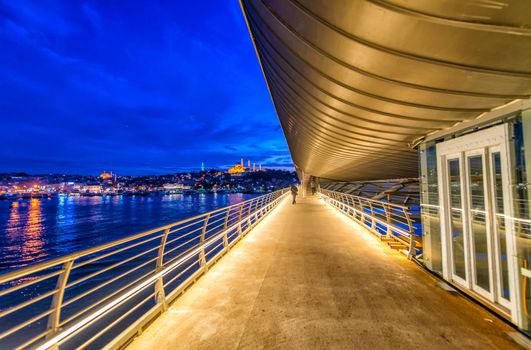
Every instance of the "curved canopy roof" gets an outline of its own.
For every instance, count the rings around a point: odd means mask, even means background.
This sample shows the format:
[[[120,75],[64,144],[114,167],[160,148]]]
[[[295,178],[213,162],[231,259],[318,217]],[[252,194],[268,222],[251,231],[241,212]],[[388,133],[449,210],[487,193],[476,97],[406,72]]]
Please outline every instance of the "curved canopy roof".
[[[443,1],[401,0],[240,0],[265,77],[296,166],[311,175],[334,180],[366,180],[417,176],[417,152],[409,147],[425,135],[477,117],[483,113],[517,99],[527,99],[531,93],[531,2],[527,0],[497,1],[483,0],[449,0]]]

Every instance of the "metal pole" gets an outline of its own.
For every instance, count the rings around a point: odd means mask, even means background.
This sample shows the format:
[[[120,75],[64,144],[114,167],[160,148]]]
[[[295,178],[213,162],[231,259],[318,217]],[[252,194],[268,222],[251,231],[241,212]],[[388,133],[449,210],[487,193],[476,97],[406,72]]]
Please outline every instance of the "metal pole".
[[[167,311],[167,305],[165,292],[164,287],[163,277],[161,275],[157,280],[154,286],[155,290],[155,297],[156,303],[162,306],[163,311]],[[161,242],[159,246],[158,257],[156,263],[156,270],[159,271],[162,269],[163,265],[165,248],[170,229],[166,228],[161,238]]]
[[[365,211],[365,207],[363,203],[363,199],[359,197],[358,196],[358,201],[360,206],[361,216],[360,221],[361,219],[361,223],[365,226],[366,215]]]
[[[241,204],[238,219],[238,232],[240,236],[241,236],[243,232],[242,227],[242,215],[244,204]]]
[[[227,230],[228,226],[228,222],[230,214],[232,207],[228,207],[230,208],[228,209],[225,217],[223,231],[224,229],[223,242],[223,247],[226,248],[228,247],[228,234]]]
[[[416,254],[416,243],[413,224],[409,213],[409,209],[407,208],[402,208],[403,211],[408,224],[409,231],[410,235],[410,245],[408,253],[408,257],[409,259],[413,258]]]
[[[204,242],[209,219],[210,217],[210,212],[206,217],[204,222],[203,227],[200,238],[200,245],[203,245]],[[200,255],[200,265],[201,267],[206,269],[206,257],[205,248],[201,246]]]
[[[371,223],[371,229],[373,230],[375,229],[375,225],[376,223],[374,219],[374,211],[373,206],[371,201],[368,201],[370,209]]]
[[[46,339],[48,339],[55,335],[60,329],[60,321],[62,305],[67,283],[74,262],[74,258],[64,263],[62,268],[62,272],[59,276],[56,284],[56,288],[58,292],[54,294],[50,308],[54,310],[48,317],[47,329],[52,331],[47,335]]]
[[[249,207],[247,215],[248,229],[251,225],[251,211],[253,203],[255,203],[255,200],[253,200],[249,203]]]
[[[391,223],[392,223],[392,219],[391,215],[392,209],[391,205],[388,202],[384,207],[386,218],[387,228],[386,232],[386,236],[389,238],[391,238],[392,234]]]

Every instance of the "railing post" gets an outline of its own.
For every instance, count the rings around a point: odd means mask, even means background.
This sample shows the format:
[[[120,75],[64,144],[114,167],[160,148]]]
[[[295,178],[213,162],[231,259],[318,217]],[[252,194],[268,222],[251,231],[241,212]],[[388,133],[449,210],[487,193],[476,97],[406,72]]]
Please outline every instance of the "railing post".
[[[257,209],[255,215],[255,219],[258,220],[259,214],[262,215],[263,205],[264,199],[262,195],[259,199],[259,206],[258,204]]]
[[[409,213],[409,209],[407,208],[402,208],[403,211],[407,222],[410,235],[410,245],[407,257],[410,259],[414,257],[416,254],[416,243],[413,224]]]
[[[392,222],[392,208],[389,202],[383,206],[385,211],[387,227],[386,230],[386,236],[389,238],[393,237],[392,236],[392,230],[391,226]]]
[[[167,305],[165,292],[164,287],[163,277],[161,275],[157,280],[154,286],[155,290],[155,297],[156,303],[162,306],[163,311],[167,311]],[[156,271],[160,271],[163,267],[164,255],[167,238],[169,234],[170,228],[164,230],[159,247],[158,253],[158,257],[156,263]]]
[[[223,229],[224,233],[223,238],[223,247],[226,248],[228,247],[228,234],[227,230],[228,226],[228,222],[232,208],[233,207],[229,207],[225,216],[224,224]]]
[[[363,201],[361,197],[358,197],[358,201],[360,208],[359,207],[361,214],[360,220],[361,222],[365,227],[366,214],[365,211],[365,207]]]
[[[201,233],[200,240],[200,245],[202,246],[200,252],[200,258],[199,256],[200,262],[200,267],[206,269],[206,255],[205,248],[203,245],[205,238],[208,224],[210,217],[210,213],[206,215],[205,219]]]
[[[251,226],[251,214],[253,203],[257,202],[255,200],[251,200],[249,203],[249,207],[248,209],[247,216],[248,228],[252,227]]]
[[[363,203],[362,197],[357,197],[358,201],[358,204],[360,212],[361,212],[360,219],[360,220],[363,224],[365,220],[365,207]]]
[[[346,194],[342,194],[341,197],[342,204],[343,210],[344,212],[348,214],[347,199],[347,198]]]
[[[240,209],[238,219],[238,233],[240,237],[243,233],[242,224],[242,215],[244,206],[243,202],[240,206]]]
[[[375,225],[376,223],[374,219],[374,209],[371,201],[370,200],[368,201],[370,209],[371,223],[371,229],[374,230],[375,230]]]
[[[61,312],[63,301],[64,296],[67,283],[74,262],[74,258],[64,263],[62,267],[62,271],[58,278],[56,285],[57,293],[55,293],[52,299],[51,307],[50,307],[53,311],[48,317],[47,329],[52,331],[46,336],[46,339],[49,339],[57,333],[60,329],[60,324]]]

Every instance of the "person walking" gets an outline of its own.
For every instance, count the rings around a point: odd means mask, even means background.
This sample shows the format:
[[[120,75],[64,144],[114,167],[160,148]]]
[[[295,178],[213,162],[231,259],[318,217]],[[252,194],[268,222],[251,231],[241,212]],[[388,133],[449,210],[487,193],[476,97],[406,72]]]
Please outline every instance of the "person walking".
[[[298,193],[298,188],[294,183],[291,187],[291,194],[293,198],[292,203],[292,204],[296,204],[296,197]]]

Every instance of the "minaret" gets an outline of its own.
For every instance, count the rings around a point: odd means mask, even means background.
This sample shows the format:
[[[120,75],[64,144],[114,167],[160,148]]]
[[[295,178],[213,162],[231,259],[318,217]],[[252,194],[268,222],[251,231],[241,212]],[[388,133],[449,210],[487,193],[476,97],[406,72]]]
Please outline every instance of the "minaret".
[[[244,160],[245,159],[241,158],[241,166],[243,169],[244,165]]]
[[[201,171],[204,172],[205,171],[204,162],[202,162],[201,167]]]
[[[259,167],[259,171],[262,171],[262,165],[260,162]]]
[[[253,172],[256,172],[256,163],[253,163]]]
[[[248,163],[248,168],[250,171],[251,167],[251,162],[249,158]]]

